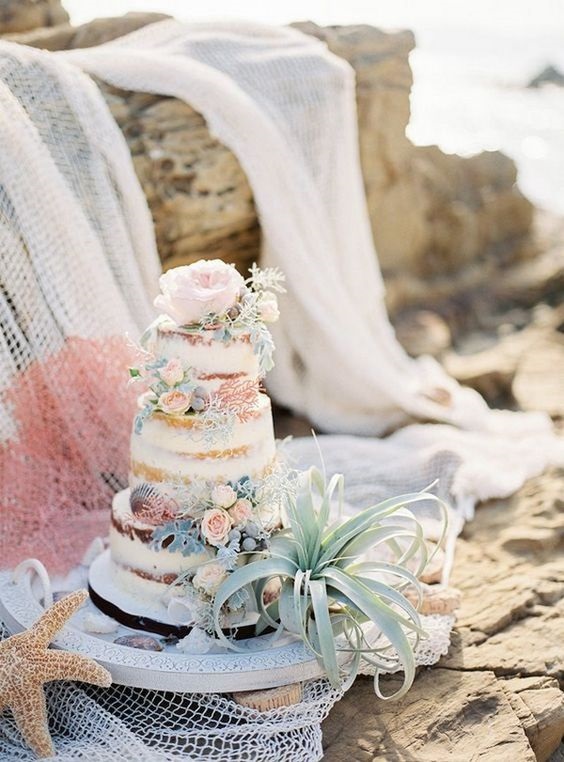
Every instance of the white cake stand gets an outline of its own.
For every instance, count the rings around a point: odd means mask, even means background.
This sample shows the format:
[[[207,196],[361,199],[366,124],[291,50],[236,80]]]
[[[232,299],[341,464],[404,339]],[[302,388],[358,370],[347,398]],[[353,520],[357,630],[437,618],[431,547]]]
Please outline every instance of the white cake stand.
[[[229,693],[235,691],[266,689],[322,677],[323,671],[313,655],[295,635],[283,634],[275,642],[272,635],[265,635],[236,642],[240,651],[233,651],[214,646],[213,650],[205,654],[190,655],[182,653],[173,645],[163,643],[163,651],[147,651],[114,643],[115,639],[123,635],[141,634],[122,625],[112,634],[96,635],[82,631],[80,624],[85,610],[99,612],[89,600],[86,605],[55,638],[53,645],[58,648],[83,654],[94,659],[109,670],[115,683],[142,688],[168,691],[202,693]],[[13,635],[32,625],[44,610],[32,585],[31,573],[22,574],[15,580],[11,571],[0,572],[0,617]],[[350,657],[343,652],[343,662]]]

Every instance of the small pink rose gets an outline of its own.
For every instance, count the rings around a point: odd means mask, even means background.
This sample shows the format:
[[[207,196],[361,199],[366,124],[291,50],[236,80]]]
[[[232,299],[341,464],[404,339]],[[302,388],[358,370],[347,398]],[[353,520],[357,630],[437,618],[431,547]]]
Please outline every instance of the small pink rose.
[[[234,526],[238,526],[246,523],[252,516],[252,503],[247,499],[243,498],[237,500],[233,506],[229,510],[229,515],[230,515]]]
[[[234,267],[219,260],[201,260],[191,265],[173,268],[162,275],[159,282],[162,294],[156,297],[154,304],[181,326],[198,323],[208,313],[221,314],[237,302],[240,290],[244,285],[244,280]]]
[[[184,380],[184,369],[181,362],[177,357],[169,360],[167,364],[159,370],[159,376],[168,386],[172,387]]]
[[[175,389],[161,394],[158,400],[158,407],[164,412],[170,414],[183,414],[188,410],[191,404],[192,395]]]
[[[277,298],[275,294],[271,292],[263,292],[258,302],[258,306],[259,314],[263,321],[268,323],[272,323],[278,320],[280,315]]]
[[[229,485],[218,485],[213,488],[211,495],[211,498],[214,504],[222,508],[228,508],[234,504],[237,499],[237,495],[234,489]]]
[[[226,544],[229,532],[232,526],[230,516],[225,510],[218,508],[214,508],[204,512],[201,524],[201,531],[204,538],[210,545],[217,547]]]
[[[213,596],[227,575],[223,566],[218,563],[209,563],[201,566],[193,577],[192,583],[196,589],[200,590],[209,596]]]

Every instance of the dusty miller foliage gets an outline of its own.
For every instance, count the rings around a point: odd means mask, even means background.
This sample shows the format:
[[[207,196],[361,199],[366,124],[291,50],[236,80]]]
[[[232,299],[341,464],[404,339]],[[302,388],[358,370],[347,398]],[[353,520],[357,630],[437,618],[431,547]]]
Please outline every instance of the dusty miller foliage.
[[[199,526],[190,519],[183,520],[176,520],[168,522],[154,529],[152,536],[152,547],[156,550],[166,550],[169,552],[179,552],[186,556],[203,552],[206,549],[201,537]]]

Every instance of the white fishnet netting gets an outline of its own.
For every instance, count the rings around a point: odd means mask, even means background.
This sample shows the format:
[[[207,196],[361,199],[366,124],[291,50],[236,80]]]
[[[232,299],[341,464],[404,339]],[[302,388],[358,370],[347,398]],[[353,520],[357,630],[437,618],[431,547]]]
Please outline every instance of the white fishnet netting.
[[[46,562],[55,567],[78,560],[90,540],[87,534],[103,532],[112,491],[125,481],[128,431],[133,409],[131,394],[122,383],[128,353],[124,333],[136,335],[153,315],[148,294],[155,288],[159,270],[150,219],[121,134],[105,107],[94,84],[74,66],[5,42],[0,51],[0,317],[0,501],[1,511],[0,556],[3,566],[15,564],[23,555],[36,554],[39,542]]]
[[[48,686],[47,693],[51,731],[56,744],[58,761],[84,760],[90,762],[105,762],[111,760],[138,762],[164,762],[181,759],[193,761],[226,760],[237,762],[291,762],[312,762],[322,757],[320,724],[342,693],[331,688],[325,680],[306,682],[302,701],[296,705],[261,713],[236,704],[229,696],[209,694],[182,694],[142,690],[118,685],[103,690],[93,687],[67,683],[53,683]],[[0,721],[0,759],[12,762],[35,759],[34,754],[22,745],[20,735],[10,715],[3,715]],[[0,624],[0,640],[9,634]]]
[[[77,67],[126,89],[178,96],[203,113],[215,135],[235,152],[252,184],[265,241],[264,264],[282,266],[289,286],[277,335],[278,363],[269,385],[275,397],[327,430],[377,434],[412,417],[445,421],[475,432],[460,432],[450,426],[410,426],[386,440],[326,439],[321,444],[328,469],[346,473],[351,506],[372,502],[384,494],[419,489],[440,476],[440,492],[453,500],[459,518],[451,523],[458,530],[478,499],[507,494],[559,455],[544,416],[492,413],[475,392],[459,388],[432,360],[411,361],[396,342],[385,312],[382,282],[372,244],[358,161],[353,71],[318,42],[295,31],[248,25],[182,25],[166,21],[99,48],[52,55],[0,42],[0,442],[0,563],[8,567],[27,556],[38,556],[55,572],[75,564],[92,537],[104,530],[112,492],[124,483],[132,402],[121,381],[129,353],[123,334],[137,335],[153,316],[150,304],[159,270],[150,216],[125,143],[95,86]],[[173,695],[116,687],[106,691],[69,685],[51,686],[49,704],[60,759],[214,759],[313,760],[320,757],[320,722],[339,695],[319,681],[308,685],[302,704],[261,716],[233,704],[227,697]],[[418,656],[419,663],[432,664],[447,647],[452,618],[428,618],[429,640]],[[3,759],[29,759],[7,714],[0,719],[0,751]],[[309,442],[292,444],[294,456],[315,463],[317,455]]]

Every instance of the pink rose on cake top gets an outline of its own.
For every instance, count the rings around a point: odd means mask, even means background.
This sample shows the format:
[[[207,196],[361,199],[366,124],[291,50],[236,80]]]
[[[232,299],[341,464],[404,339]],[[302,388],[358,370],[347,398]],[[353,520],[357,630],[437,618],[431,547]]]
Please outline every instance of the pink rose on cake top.
[[[236,303],[239,293],[245,286],[245,281],[232,264],[228,265],[220,260],[201,260],[191,265],[174,268],[163,274],[159,282],[162,293],[155,300],[155,306],[181,326],[197,323],[205,316],[211,313],[220,314]]]

